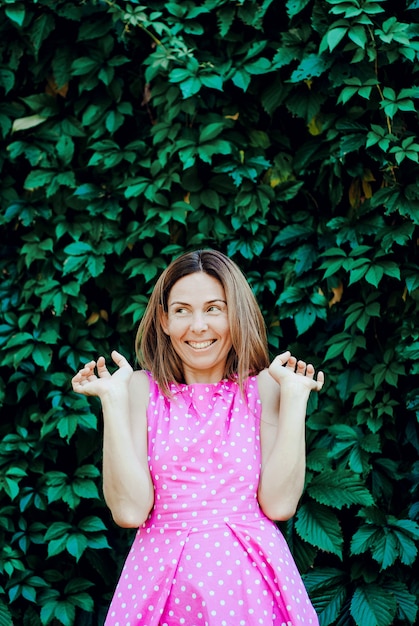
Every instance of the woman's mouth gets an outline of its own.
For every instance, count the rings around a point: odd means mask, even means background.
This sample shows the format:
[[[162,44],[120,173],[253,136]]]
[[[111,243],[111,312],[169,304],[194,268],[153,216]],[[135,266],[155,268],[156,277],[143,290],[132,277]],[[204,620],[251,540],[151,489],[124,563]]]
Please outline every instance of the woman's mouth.
[[[214,339],[210,340],[198,342],[190,341],[185,342],[189,345],[189,346],[196,350],[202,350],[212,345],[217,340]]]

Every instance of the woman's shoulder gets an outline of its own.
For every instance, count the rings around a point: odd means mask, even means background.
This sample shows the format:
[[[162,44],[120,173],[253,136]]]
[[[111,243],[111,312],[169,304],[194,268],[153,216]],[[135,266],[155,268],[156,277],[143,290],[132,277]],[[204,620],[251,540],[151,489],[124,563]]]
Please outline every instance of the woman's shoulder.
[[[132,381],[133,381],[138,385],[149,385],[149,383],[152,378],[151,373],[146,370],[140,369],[138,370],[134,370],[132,376]]]
[[[145,400],[147,405],[150,391],[150,386],[151,376],[147,371],[143,370],[134,370],[132,374],[129,386],[130,395],[135,398],[141,398]]]

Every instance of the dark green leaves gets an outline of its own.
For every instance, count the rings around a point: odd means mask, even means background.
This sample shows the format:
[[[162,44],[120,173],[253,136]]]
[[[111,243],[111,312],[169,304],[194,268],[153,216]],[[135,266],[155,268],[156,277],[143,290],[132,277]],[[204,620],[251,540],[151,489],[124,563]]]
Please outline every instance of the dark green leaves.
[[[91,516],[83,519],[78,523],[77,528],[66,522],[54,522],[48,529],[45,535],[45,539],[48,543],[48,556],[51,557],[64,551],[65,550],[78,561],[88,547],[95,549],[108,548],[109,545],[103,532],[106,528],[98,517]]]
[[[419,156],[417,61],[419,46],[416,1],[397,11],[381,0],[267,0],[143,3],[38,1],[34,3],[6,1],[0,6],[0,227],[1,231],[0,332],[2,424],[0,428],[0,561],[4,578],[0,592],[1,625],[103,622],[119,558],[128,549],[125,535],[104,528],[112,522],[101,498],[101,418],[99,404],[73,394],[69,380],[82,363],[119,348],[134,363],[133,338],[155,280],[173,257],[191,248],[214,247],[230,254],[245,271],[265,315],[272,356],[286,348],[325,372],[326,383],[321,393],[311,397],[307,425],[308,468],[305,494],[290,530],[290,542],[323,625],[383,626],[397,622],[406,626],[417,621],[417,581],[418,455],[417,420],[419,401],[414,378],[419,372],[418,294]]]
[[[365,626],[390,626],[393,622],[396,611],[396,601],[394,597],[385,590],[375,584],[360,586],[355,592],[351,602],[351,613],[358,624],[365,624]]]
[[[373,500],[371,495],[366,488],[361,479],[356,476],[353,472],[342,468],[342,469],[325,472],[315,477],[310,483],[308,487],[308,493],[319,503],[340,509],[345,506],[349,506],[356,504],[367,506],[372,504]]]
[[[419,525],[411,520],[397,519],[393,516],[380,517],[376,512],[367,510],[362,514],[366,519],[366,523],[362,525],[354,535],[351,544],[351,552],[354,554],[360,554],[370,551],[374,559],[379,562],[382,568],[385,569],[393,565],[397,558],[405,565],[410,565],[415,561],[418,552],[417,545],[417,541],[419,538]]]
[[[304,581],[322,624],[332,624],[337,618],[348,595],[347,575],[344,571],[334,568],[325,568],[319,567],[309,572],[305,577]]]
[[[313,544],[322,550],[342,558],[342,548],[343,540],[342,533],[337,516],[333,511],[321,505],[311,501],[309,501],[300,507],[297,514],[295,526],[297,531],[301,538]]]

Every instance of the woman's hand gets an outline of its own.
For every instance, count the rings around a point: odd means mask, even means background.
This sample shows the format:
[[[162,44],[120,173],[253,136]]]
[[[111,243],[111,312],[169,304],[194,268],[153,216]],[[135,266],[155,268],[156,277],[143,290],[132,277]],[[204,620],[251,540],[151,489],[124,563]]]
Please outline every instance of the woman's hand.
[[[309,391],[320,391],[324,383],[324,375],[322,371],[317,372],[317,380],[314,378],[315,370],[312,364],[306,364],[306,361],[298,360],[288,350],[275,358],[272,362],[268,370],[271,376],[280,384],[282,388],[289,386],[295,388],[296,386],[307,389]]]
[[[114,391],[126,391],[133,372],[133,369],[124,356],[114,350],[111,354],[112,359],[118,368],[112,375],[107,368],[105,358],[100,356],[97,361],[92,361],[86,364],[72,379],[72,387],[75,392],[89,396],[97,396],[101,397]],[[98,371],[96,376],[95,369]]]

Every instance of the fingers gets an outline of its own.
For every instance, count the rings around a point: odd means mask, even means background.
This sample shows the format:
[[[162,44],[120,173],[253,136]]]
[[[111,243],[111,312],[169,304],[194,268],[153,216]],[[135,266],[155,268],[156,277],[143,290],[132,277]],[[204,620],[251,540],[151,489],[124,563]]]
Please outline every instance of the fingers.
[[[324,384],[324,374],[321,370],[317,374],[317,381],[315,378],[315,369],[313,365],[302,360],[298,360],[295,356],[293,356],[289,350],[275,357],[274,361],[278,362],[277,364],[285,367],[285,369],[298,375],[312,380],[313,382],[313,389],[320,391]]]
[[[299,361],[298,364],[296,373],[303,375],[307,378],[311,379],[313,381],[314,385],[313,389],[316,391],[320,391],[324,384],[324,374],[321,370],[317,374],[317,380],[314,379],[315,371],[314,366],[310,363],[306,365],[304,361]],[[297,371],[299,366],[301,362],[301,372]]]
[[[94,374],[94,370],[96,366],[96,361],[92,361],[84,365],[84,367],[80,369],[77,373],[72,379],[72,386],[74,391],[81,393],[84,385],[88,382],[92,380],[92,378],[96,378]]]
[[[299,360],[288,351],[283,353],[276,358],[280,360],[282,365],[284,365],[291,370],[296,372],[298,374],[303,375],[307,374],[313,376],[314,374],[314,367],[310,364],[307,365],[305,361]]]
[[[97,365],[97,371],[100,378],[109,377],[111,376],[107,368],[105,359],[102,355],[98,358]]]
[[[317,391],[320,391],[324,384],[324,381],[325,379],[323,371],[319,371],[317,374]]]
[[[300,375],[306,375],[307,373],[307,366],[305,362],[301,360],[299,360],[296,365],[296,367],[295,369],[297,374]]]
[[[111,356],[116,365],[121,366],[127,361],[126,359],[122,354],[115,350],[114,349],[111,353]]]
[[[107,367],[105,358],[100,355],[96,361],[91,361],[83,366],[72,379],[72,385],[74,392],[90,396],[102,396],[108,394],[110,389],[121,389],[129,380],[133,370],[125,357],[116,351],[112,351],[112,359],[118,368],[112,375]]]
[[[287,351],[279,355],[275,358],[275,360],[279,360],[281,365],[283,365],[287,363],[291,356],[291,352],[289,351]]]
[[[290,351],[286,351],[275,358],[280,361],[282,365],[284,365],[288,368],[299,373],[304,373],[307,367],[305,362],[301,360],[297,360],[297,358],[292,355]]]
[[[94,371],[95,366],[96,368],[96,363],[95,361],[91,361],[83,366],[72,379],[73,381],[80,382],[85,379],[87,379],[91,376]]]
[[[121,354],[115,350],[113,350],[111,354],[111,356],[114,362],[119,368],[124,367],[128,367],[132,370],[131,366],[126,358]]]

